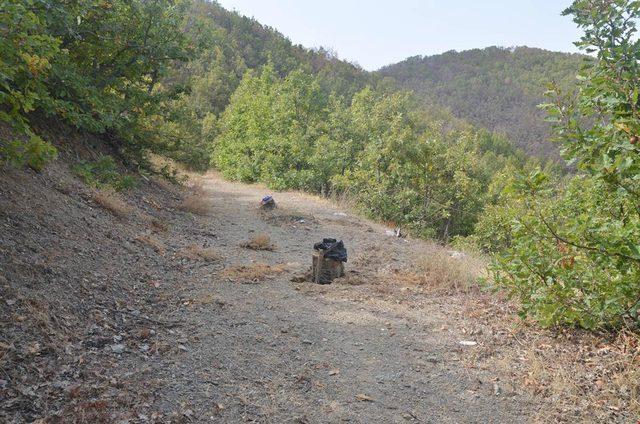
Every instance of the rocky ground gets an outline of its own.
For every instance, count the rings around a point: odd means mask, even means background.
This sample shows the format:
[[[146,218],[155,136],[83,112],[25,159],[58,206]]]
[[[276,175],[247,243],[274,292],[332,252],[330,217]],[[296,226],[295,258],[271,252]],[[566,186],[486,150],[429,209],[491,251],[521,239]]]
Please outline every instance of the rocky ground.
[[[590,411],[593,399],[579,394],[592,390],[614,390],[607,380],[597,389],[597,374],[572,393],[552,387],[556,370],[543,359],[565,358],[572,348],[587,349],[581,357],[629,359],[619,346],[634,346],[631,340],[583,343],[585,335],[536,332],[513,319],[513,307],[496,295],[452,281],[478,270],[478,261],[466,256],[451,258],[448,250],[423,241],[390,237],[387,228],[356,216],[327,201],[298,193],[275,193],[278,209],[266,213],[256,208],[265,191],[264,187],[227,183],[213,173],[199,178],[199,187],[186,190],[155,179],[143,179],[137,188],[121,196],[90,189],[72,175],[64,159],[48,167],[42,174],[5,167],[0,172],[0,422],[133,422],[259,422],[263,423],[380,422],[460,422],[603,421],[633,422],[635,384]],[[347,276],[330,285],[315,285],[303,279],[311,263],[312,244],[326,236],[343,239],[348,249]],[[258,251],[243,246],[252,240],[261,240]]]

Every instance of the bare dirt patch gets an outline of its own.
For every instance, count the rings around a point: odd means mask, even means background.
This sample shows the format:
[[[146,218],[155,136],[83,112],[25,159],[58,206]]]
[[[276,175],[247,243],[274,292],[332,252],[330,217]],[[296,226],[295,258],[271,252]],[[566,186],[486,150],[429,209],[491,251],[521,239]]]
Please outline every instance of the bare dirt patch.
[[[287,226],[313,226],[317,225],[317,220],[312,216],[303,214],[297,211],[289,211],[276,210],[272,211],[266,211],[261,213],[262,219],[269,224],[280,227]]]
[[[283,264],[271,265],[263,263],[256,263],[249,265],[236,265],[225,269],[220,275],[225,278],[231,281],[246,282],[261,282],[267,279],[283,273],[287,270],[287,266]]]

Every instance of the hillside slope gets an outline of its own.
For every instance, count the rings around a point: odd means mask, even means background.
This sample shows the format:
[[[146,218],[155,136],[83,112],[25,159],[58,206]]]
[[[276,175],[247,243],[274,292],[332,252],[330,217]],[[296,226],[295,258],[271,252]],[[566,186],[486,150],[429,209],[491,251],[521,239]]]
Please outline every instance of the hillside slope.
[[[432,303],[425,304],[421,286],[392,283],[398,271],[411,268],[417,252],[437,253],[443,249],[422,241],[388,238],[384,252],[378,248],[384,227],[341,212],[328,202],[297,193],[277,193],[278,210],[264,214],[255,207],[265,188],[228,183],[211,174],[202,180],[198,204],[189,207],[199,213],[188,213],[180,200],[191,193],[151,180],[107,203],[104,192],[91,190],[69,172],[69,155],[65,154],[42,174],[8,168],[0,173],[0,221],[4,232],[0,240],[0,372],[0,422],[82,422],[279,422],[396,421],[401,418],[445,422],[467,422],[479,418],[487,422],[518,422],[530,413],[527,394],[494,397],[490,373],[448,366],[466,353],[457,349],[458,330],[444,336],[439,327],[449,319]],[[344,238],[349,250],[348,277],[329,288],[300,280],[310,264],[312,243],[329,234]],[[243,247],[243,242],[260,233],[269,234],[274,251],[256,251]],[[388,268],[388,254],[398,261]]]
[[[603,349],[600,339],[537,330],[516,323],[511,306],[494,293],[482,293],[467,280],[481,270],[483,262],[426,241],[388,237],[386,228],[319,198],[295,192],[274,193],[278,209],[262,213],[255,206],[266,191],[262,186],[228,182],[211,173],[201,178],[196,202],[189,190],[174,187],[161,180],[142,181],[138,187],[120,195],[120,203],[105,202],[102,192],[90,189],[69,171],[78,152],[67,152],[40,174],[5,167],[0,174],[0,297],[0,421],[13,423],[38,421],[80,423],[119,422],[145,423],[220,422],[530,422],[557,422],[559,418],[581,422],[628,421],[630,390],[626,395],[613,391],[624,355],[619,348]],[[302,276],[308,271],[313,242],[328,236],[343,238],[348,250],[347,276],[328,286],[312,284]],[[255,251],[242,246],[258,234],[267,234],[274,249]],[[582,366],[597,356],[600,372]]]
[[[548,156],[554,154],[556,150],[552,144],[545,142],[549,134],[549,125],[544,122],[545,113],[536,107],[544,100],[545,88],[552,80],[567,90],[572,87],[577,73],[585,56],[574,54],[561,53],[526,47],[508,48],[491,47],[460,52],[451,51],[440,55],[411,57],[402,62],[384,67],[376,72],[381,76],[394,78],[401,88],[414,90],[424,104],[433,104],[449,108],[456,116],[493,131],[505,132],[518,147],[531,154]]]

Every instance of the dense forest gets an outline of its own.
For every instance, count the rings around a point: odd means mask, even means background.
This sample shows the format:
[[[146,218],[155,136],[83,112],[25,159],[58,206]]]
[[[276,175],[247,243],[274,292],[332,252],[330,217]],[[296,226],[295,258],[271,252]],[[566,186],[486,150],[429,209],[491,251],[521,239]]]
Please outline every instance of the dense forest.
[[[638,238],[640,225],[637,148],[639,134],[637,56],[640,46],[632,40],[640,6],[634,1],[605,2],[578,0],[567,12],[586,33],[580,45],[596,58],[585,63],[577,83],[573,82],[584,57],[523,48],[513,50],[495,48],[416,59],[371,74],[323,49],[311,50],[296,45],[274,30],[203,0],[164,0],[72,1],[9,0],[0,4],[0,117],[16,137],[0,140],[0,160],[39,171],[57,156],[47,128],[52,121],[97,137],[114,148],[132,172],[158,172],[148,160],[150,153],[161,154],[201,171],[216,166],[227,178],[250,182],[264,182],[275,189],[296,188],[328,196],[350,196],[364,213],[407,229],[415,235],[473,247],[495,255],[495,282],[520,298],[523,310],[546,325],[566,324],[594,328],[637,320],[640,273]],[[575,175],[562,176],[554,167],[522,152],[549,154],[542,142],[549,134],[542,115],[535,110],[550,79],[557,82],[548,90],[547,117],[565,158],[575,166]],[[95,164],[78,163],[78,174],[90,184],[104,180],[103,174],[113,175],[113,161],[107,158]],[[132,181],[109,177],[117,189],[126,189]],[[482,125],[476,127],[459,117]]]
[[[453,51],[433,56],[415,56],[398,63],[384,67],[377,72],[381,76],[391,77],[404,89],[413,90],[423,104],[445,106],[456,116],[490,130],[504,133],[520,148],[530,154],[556,157],[558,151],[553,144],[547,142],[552,128],[544,121],[545,113],[536,107],[543,102],[548,83],[554,82],[567,91],[575,85],[575,77],[585,58],[583,55],[552,52],[536,48],[522,47],[511,48],[491,47],[460,52]]]

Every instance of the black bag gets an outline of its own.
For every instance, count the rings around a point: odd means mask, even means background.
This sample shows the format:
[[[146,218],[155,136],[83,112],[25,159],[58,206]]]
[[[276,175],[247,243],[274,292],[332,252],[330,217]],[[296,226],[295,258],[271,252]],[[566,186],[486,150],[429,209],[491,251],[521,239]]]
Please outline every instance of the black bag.
[[[326,238],[321,242],[314,244],[314,250],[324,250],[324,257],[330,259],[337,261],[343,262],[347,262],[347,252],[345,247],[343,241],[338,241],[335,239],[330,238]]]

